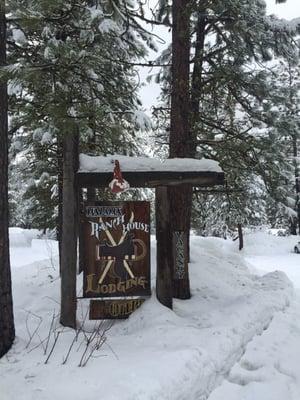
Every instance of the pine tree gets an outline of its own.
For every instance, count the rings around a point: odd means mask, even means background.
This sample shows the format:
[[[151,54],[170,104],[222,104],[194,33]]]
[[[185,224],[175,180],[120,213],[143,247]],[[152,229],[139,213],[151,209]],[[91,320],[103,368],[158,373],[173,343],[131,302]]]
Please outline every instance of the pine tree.
[[[265,104],[266,111],[270,114],[269,118],[273,120],[274,134],[277,135],[277,143],[281,146],[283,157],[285,162],[281,164],[281,178],[277,183],[274,198],[278,200],[278,207],[286,221],[290,223],[290,230],[292,234],[297,234],[297,228],[299,228],[299,167],[299,150],[300,130],[299,107],[299,91],[300,85],[299,64],[295,64],[281,60],[276,67],[273,67],[273,72],[269,79],[272,86],[272,104],[268,103]]]
[[[190,150],[189,107],[189,72],[190,50],[190,16],[191,6],[190,2],[179,0],[174,0],[172,6],[172,22],[173,20],[172,39],[171,105],[170,118],[169,158],[184,158],[190,156]],[[170,221],[171,237],[173,242],[177,241],[179,236],[183,244],[184,260],[184,273],[178,274],[176,264],[173,259],[173,297],[184,299],[190,298],[190,290],[188,266],[188,246],[190,222],[191,196],[192,189],[190,185],[186,185],[178,187],[172,187],[168,188],[168,196],[170,207]]]
[[[9,60],[12,66],[8,73],[12,77],[10,104],[12,128],[19,127],[19,140],[23,145],[23,154],[28,160],[28,168],[35,185],[29,185],[24,201],[31,198],[35,208],[34,227],[54,226],[57,222],[60,211],[56,206],[61,190],[61,149],[62,138],[76,122],[80,134],[81,150],[90,154],[129,153],[138,152],[138,146],[134,144],[136,130],[146,121],[142,115],[136,89],[137,85],[133,63],[145,54],[144,42],[152,46],[152,37],[136,23],[130,11],[135,8],[127,2],[108,2],[104,5],[94,1],[75,1],[63,2],[56,0],[49,2],[23,1],[21,5],[12,0],[8,3],[11,9],[9,51]]]
[[[0,358],[11,348],[15,335],[12,300],[11,276],[10,267],[9,246],[8,223],[8,127],[7,112],[8,108],[7,93],[7,85],[4,79],[0,77]],[[6,65],[6,29],[5,6],[5,0],[0,0],[0,68]]]
[[[269,70],[268,61],[275,57],[283,57],[293,63],[297,62],[298,52],[293,36],[299,32],[299,25],[280,22],[274,17],[266,16],[265,5],[260,1],[249,2],[245,1],[234,1],[229,4],[221,1],[208,2],[202,1],[194,10],[191,21],[193,33],[191,58],[193,62],[190,91],[190,122],[191,128],[190,143],[192,143],[194,156],[212,158],[220,162],[227,176],[228,188],[234,191],[230,201],[231,205],[240,206],[241,219],[248,221],[251,214],[255,215],[254,208],[256,195],[250,180],[261,180],[264,186],[263,193],[260,193],[262,203],[266,201],[266,193],[275,196],[276,192],[272,186],[282,178],[281,167],[287,168],[287,163],[284,159],[284,145],[273,140],[278,137],[274,130],[274,122],[271,116],[262,112],[266,103],[272,102],[272,86],[268,81]],[[164,97],[166,100],[170,94],[170,81],[166,72],[158,77],[165,82]],[[162,2],[161,13],[162,17],[170,12],[166,3]],[[245,206],[244,196],[248,201],[249,208]],[[245,209],[251,211],[243,215]],[[239,194],[236,190],[243,189]],[[248,187],[244,187],[247,181]]]

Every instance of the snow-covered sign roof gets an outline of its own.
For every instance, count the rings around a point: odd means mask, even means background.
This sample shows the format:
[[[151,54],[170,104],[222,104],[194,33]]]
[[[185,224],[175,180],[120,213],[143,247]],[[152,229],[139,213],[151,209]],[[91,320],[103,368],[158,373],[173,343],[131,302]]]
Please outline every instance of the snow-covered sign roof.
[[[119,161],[122,172],[128,172],[165,171],[188,172],[186,171],[195,172],[223,172],[217,161],[206,159],[199,159],[179,158],[167,159],[162,162],[158,159],[154,158],[138,157],[132,157],[121,155],[95,156],[89,156],[84,154],[80,154],[80,163],[79,172],[89,173],[90,172],[113,172],[115,159]]]
[[[187,184],[194,186],[211,186],[224,184],[224,175],[218,163],[214,160],[202,159],[201,160],[180,158],[168,159],[161,163],[160,159],[141,157],[131,157],[120,155],[96,156],[89,156],[81,153],[80,158],[80,163],[78,173],[78,182],[80,187],[108,187],[109,183],[112,179],[115,162],[115,159],[119,161],[123,176],[129,183],[131,187],[153,187],[174,185]]]

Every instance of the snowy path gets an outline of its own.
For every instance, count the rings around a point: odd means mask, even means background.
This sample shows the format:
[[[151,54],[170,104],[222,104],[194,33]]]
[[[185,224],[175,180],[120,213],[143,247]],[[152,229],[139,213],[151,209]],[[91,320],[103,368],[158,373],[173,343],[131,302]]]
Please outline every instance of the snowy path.
[[[12,266],[15,320],[17,337],[13,348],[0,362],[0,400],[63,400],[67,398],[78,400],[105,396],[106,400],[204,400],[210,395],[215,396],[226,387],[250,388],[251,383],[245,386],[226,381],[212,394],[212,390],[226,377],[232,381],[235,371],[255,376],[255,369],[267,387],[272,384],[272,373],[280,375],[282,391],[288,388],[296,393],[298,377],[292,378],[287,364],[291,359],[295,366],[300,357],[291,345],[285,359],[280,356],[276,365],[271,363],[281,347],[286,347],[288,343],[298,344],[299,331],[291,325],[299,318],[300,301],[287,309],[292,300],[293,292],[290,282],[282,272],[271,272],[261,276],[251,274],[242,254],[236,249],[236,243],[216,238],[205,238],[193,237],[191,245],[192,253],[190,270],[192,297],[189,301],[174,300],[174,311],[167,309],[157,302],[155,294],[126,321],[117,321],[107,334],[107,345],[98,349],[85,368],[77,367],[84,350],[85,339],[94,328],[94,322],[84,320],[87,302],[83,300],[78,304],[78,323],[84,323],[85,335],[81,332],[78,341],[79,345],[74,347],[66,364],[61,363],[75,337],[74,330],[62,329],[58,322],[60,289],[57,261],[57,243],[33,239],[30,247],[22,232],[16,231],[12,249]],[[257,346],[262,359],[262,367],[249,361]],[[283,247],[271,242],[270,255],[277,247],[283,254],[289,254],[290,242]],[[56,331],[61,334],[48,363],[44,363],[55,340]],[[256,244],[245,256],[250,260],[260,254]],[[235,399],[232,390],[228,396],[221,396],[222,400],[244,399],[240,393]],[[278,336],[278,343],[272,342],[264,335],[269,334],[274,338],[271,328]],[[155,246],[153,246],[153,284],[155,281]],[[262,395],[251,397],[246,400],[270,400]],[[265,243],[273,239],[267,236],[254,242]],[[57,316],[50,337],[51,323],[54,312]],[[300,398],[289,395],[285,400],[296,400]],[[78,275],[78,289],[82,284],[82,277]],[[49,338],[49,348],[40,344],[45,342]],[[237,360],[249,360],[240,366]],[[268,374],[264,380],[263,370]],[[292,328],[282,329],[288,324]],[[266,340],[261,344],[256,340]],[[255,352],[255,361],[259,359]]]
[[[227,377],[219,387],[209,396],[209,400],[222,400],[226,399],[235,400],[300,400],[300,256],[291,253],[281,254],[274,248],[272,252],[262,255],[249,255],[247,259],[261,274],[267,272],[278,269],[284,271],[293,282],[296,289],[294,297],[291,302],[290,306],[283,311],[276,314],[269,326],[261,335],[257,335],[247,346],[244,354],[231,370]]]
[[[210,395],[209,400],[222,400],[226,399],[235,400],[300,400],[300,294],[299,292],[289,308],[284,311],[277,314],[272,321],[268,329],[260,336],[256,336],[248,345],[245,353],[237,364],[235,364],[226,380]]]

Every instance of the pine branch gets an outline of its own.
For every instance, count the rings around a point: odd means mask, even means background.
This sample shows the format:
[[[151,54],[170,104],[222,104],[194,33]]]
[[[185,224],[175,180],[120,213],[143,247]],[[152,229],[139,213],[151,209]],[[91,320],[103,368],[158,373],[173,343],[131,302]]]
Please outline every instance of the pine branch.
[[[146,17],[139,14],[133,12],[129,12],[132,17],[140,19],[145,22],[152,25],[164,26],[167,27],[172,28],[172,24],[170,22],[166,21],[161,22],[161,21],[150,19],[146,18]]]

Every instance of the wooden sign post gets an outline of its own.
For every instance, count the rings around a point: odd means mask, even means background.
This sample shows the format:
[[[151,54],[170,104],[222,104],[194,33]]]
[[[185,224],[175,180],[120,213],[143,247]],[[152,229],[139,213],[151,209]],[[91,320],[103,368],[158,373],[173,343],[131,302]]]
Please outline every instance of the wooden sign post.
[[[138,307],[143,303],[143,297],[151,295],[150,276],[150,206],[149,202],[138,201],[140,202],[96,202],[84,204],[82,217],[83,227],[82,231],[84,246],[83,296],[90,298],[123,298],[111,300],[92,301],[90,309],[90,319],[126,318]]]
[[[80,240],[80,266],[84,271],[84,297],[105,299],[91,301],[90,318],[124,318],[139,306],[145,297],[150,295],[150,259],[149,204],[145,202],[115,203],[88,202],[84,204],[79,232]],[[186,227],[170,220],[170,188],[185,185],[192,187],[210,187],[224,184],[224,174],[212,160],[169,159],[162,164],[150,158],[138,161],[138,157],[115,156],[93,157],[82,155],[79,170],[76,175],[74,165],[70,173],[76,183],[66,193],[71,193],[70,204],[76,205],[85,188],[88,192],[97,188],[108,188],[112,180],[112,165],[118,157],[122,159],[122,176],[115,177],[123,187],[124,180],[130,183],[130,188],[152,188],[156,190],[157,283],[156,294],[159,302],[172,309],[172,300],[176,295],[176,284],[185,281],[189,284],[187,271],[188,255],[188,247]],[[63,221],[65,232],[61,254],[60,264],[62,272],[61,323],[66,326],[76,327],[76,262],[77,258],[76,215],[76,207],[72,206],[70,210],[65,210]],[[66,234],[70,231],[75,233],[70,236]],[[184,211],[178,207],[178,214]]]

